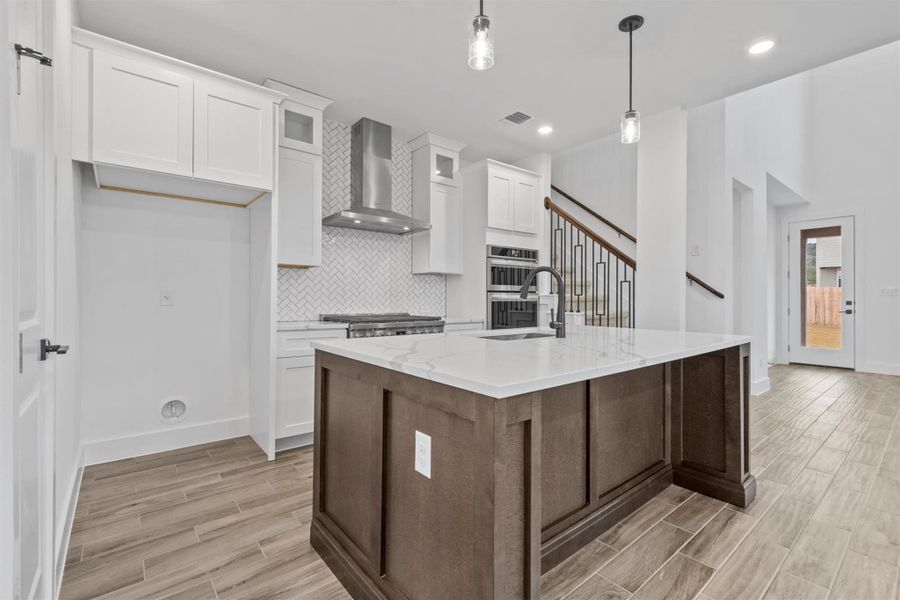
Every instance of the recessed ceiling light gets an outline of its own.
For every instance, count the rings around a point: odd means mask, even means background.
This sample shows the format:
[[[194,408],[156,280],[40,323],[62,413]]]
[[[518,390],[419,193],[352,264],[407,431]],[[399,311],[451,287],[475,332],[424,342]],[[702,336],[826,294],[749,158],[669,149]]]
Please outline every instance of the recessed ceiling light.
[[[762,54],[770,50],[774,47],[775,43],[772,39],[766,39],[765,40],[761,40],[755,43],[748,48],[748,53],[754,55]]]
[[[547,135],[553,132],[553,130],[552,126],[548,125],[543,125],[537,129],[538,133],[542,135]]]

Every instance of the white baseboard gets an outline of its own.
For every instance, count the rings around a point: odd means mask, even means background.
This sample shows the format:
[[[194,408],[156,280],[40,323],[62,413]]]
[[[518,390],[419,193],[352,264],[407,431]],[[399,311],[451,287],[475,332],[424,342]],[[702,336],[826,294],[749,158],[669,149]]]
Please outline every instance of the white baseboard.
[[[890,375],[900,376],[900,365],[892,363],[869,362],[865,362],[857,366],[856,370],[859,372]]]
[[[241,436],[249,434],[249,417],[240,417],[231,419],[157,430],[130,436],[86,442],[84,446],[84,461],[86,465],[91,465],[164,451]]]
[[[61,586],[71,532],[74,520],[84,468],[84,451],[83,447],[78,450],[79,455],[71,482],[68,488],[67,500],[65,514],[59,519],[63,526],[55,532],[54,541],[56,545],[55,550],[55,563],[54,567],[55,575],[55,593],[54,597],[58,598]]]
[[[766,377],[760,378],[751,382],[751,389],[750,391],[751,395],[757,395],[761,394],[770,390],[771,386],[770,378],[767,375]]]

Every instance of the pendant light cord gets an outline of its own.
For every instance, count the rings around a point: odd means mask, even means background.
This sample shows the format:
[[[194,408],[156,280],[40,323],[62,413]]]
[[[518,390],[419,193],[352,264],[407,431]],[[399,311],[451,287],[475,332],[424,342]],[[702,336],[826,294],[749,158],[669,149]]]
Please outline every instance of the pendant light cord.
[[[484,16],[483,9],[483,0],[479,0],[479,16]]]
[[[629,112],[633,111],[632,104],[632,81],[633,59],[633,46],[632,41],[633,31],[629,31]]]

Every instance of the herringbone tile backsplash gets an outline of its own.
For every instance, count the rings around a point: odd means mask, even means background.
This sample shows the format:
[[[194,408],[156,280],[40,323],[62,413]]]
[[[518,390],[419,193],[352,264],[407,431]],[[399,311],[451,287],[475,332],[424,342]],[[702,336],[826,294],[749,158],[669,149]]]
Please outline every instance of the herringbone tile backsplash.
[[[322,267],[308,269],[279,269],[278,309],[280,321],[315,320],[320,314],[329,313],[406,311],[418,314],[443,315],[445,311],[446,279],[442,275],[411,275],[411,241],[409,237],[375,232],[326,227],[323,231]],[[323,126],[323,217],[350,206],[350,125],[326,120]],[[395,139],[392,143],[392,182],[394,210],[408,215],[411,211],[412,165],[410,152],[405,142]]]

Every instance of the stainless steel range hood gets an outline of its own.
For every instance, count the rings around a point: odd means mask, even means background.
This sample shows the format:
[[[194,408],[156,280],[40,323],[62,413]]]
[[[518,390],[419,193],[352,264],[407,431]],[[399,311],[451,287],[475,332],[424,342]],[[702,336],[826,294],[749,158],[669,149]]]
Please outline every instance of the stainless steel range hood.
[[[392,210],[391,168],[391,126],[362,117],[352,128],[351,151],[351,201],[350,208],[323,218],[323,225],[399,234],[403,234],[430,229],[431,225]]]

